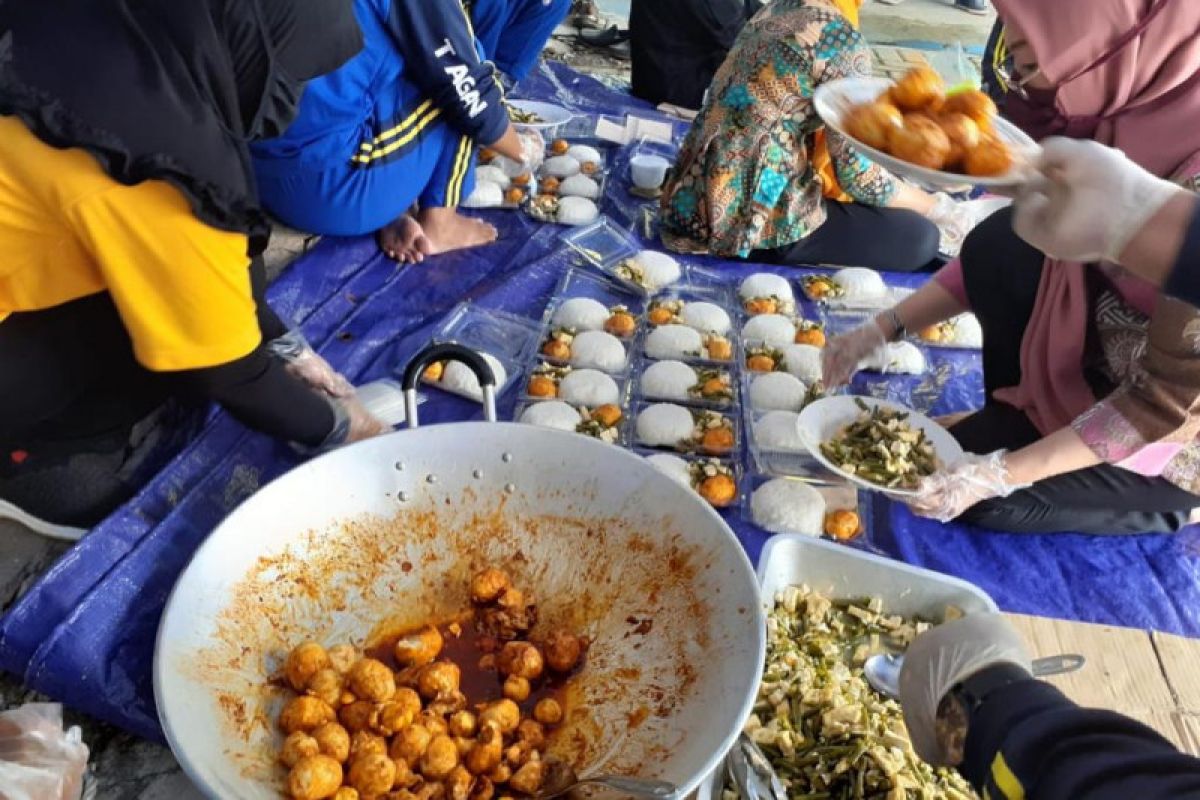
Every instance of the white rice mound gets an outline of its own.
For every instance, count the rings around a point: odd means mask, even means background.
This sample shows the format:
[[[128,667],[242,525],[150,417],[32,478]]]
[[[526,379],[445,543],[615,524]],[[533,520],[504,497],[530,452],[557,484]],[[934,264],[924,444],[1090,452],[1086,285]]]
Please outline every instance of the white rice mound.
[[[619,371],[626,366],[626,352],[620,340],[605,331],[585,331],[574,338],[571,344],[571,365],[580,368],[592,368],[610,372]]]
[[[782,348],[793,343],[796,335],[796,326],[787,316],[776,314],[763,314],[752,317],[743,327],[742,334],[744,341],[748,344],[763,344],[770,347]]]
[[[599,215],[599,210],[596,204],[592,200],[582,197],[560,197],[558,204],[558,209],[556,219],[560,224],[574,226],[586,225],[594,221]]]
[[[782,410],[775,410],[767,413],[754,423],[754,433],[759,446],[769,450],[788,452],[808,452],[800,436],[797,425],[799,414]]]
[[[793,290],[789,281],[781,276],[769,273],[757,273],[744,279],[739,287],[739,295],[742,300],[750,300],[756,298],[775,297],[782,300],[794,300]]]
[[[476,182],[485,181],[497,184],[503,189],[509,188],[511,182],[509,176],[499,167],[488,165],[476,167],[475,176]]]
[[[564,197],[576,196],[595,200],[599,195],[600,191],[599,183],[585,175],[579,174],[567,178],[562,181],[559,188],[559,194]]]
[[[481,402],[483,398],[482,387],[473,371],[461,362],[454,360],[446,362],[442,377],[439,383],[444,389]],[[497,394],[507,381],[507,371],[501,362],[495,357],[485,352],[480,354],[491,367],[496,381]]]
[[[822,535],[826,510],[826,502],[822,495],[812,486],[800,481],[777,478],[761,485],[751,496],[751,513],[755,523],[770,532],[780,534],[798,534],[818,537]]]
[[[569,147],[566,155],[574,159],[581,164],[589,163],[602,164],[603,160],[601,153],[595,148],[589,145],[577,144]]]
[[[491,208],[499,206],[503,203],[503,190],[499,185],[490,181],[482,180],[477,182],[473,191],[461,204],[466,208]]]
[[[576,159],[568,155],[556,156],[546,159],[542,166],[543,172],[546,174],[560,179],[570,177],[579,173],[581,168],[580,162]]]
[[[657,289],[676,283],[681,277],[682,273],[681,268],[677,260],[670,256],[657,251],[642,250],[633,259],[643,270],[645,282],[651,290]]]
[[[921,350],[911,343],[902,341],[889,344],[880,351],[878,358],[873,356],[868,358],[862,368],[893,374],[921,375],[926,371],[926,360]]]
[[[663,453],[646,456],[646,460],[658,470],[686,488],[692,489],[691,476],[688,461],[675,455]]]
[[[793,412],[799,412],[803,405],[807,390],[805,384],[796,377],[788,373],[780,372],[762,374],[754,378],[750,386],[749,395],[752,408],[757,411],[783,410]]]
[[[580,413],[568,403],[557,400],[550,400],[534,403],[526,408],[521,415],[519,422],[547,428],[575,432],[582,419]]]
[[[646,369],[641,378],[641,391],[647,398],[685,401],[689,399],[688,390],[699,382],[699,377],[696,371],[685,363],[675,360],[666,360],[654,363]]]
[[[793,344],[781,348],[786,371],[795,376],[807,385],[819,382],[822,378],[821,357],[821,349],[812,345],[802,344]]]
[[[592,369],[579,369],[571,372],[561,379],[558,389],[559,398],[566,402],[590,408],[608,404],[617,404],[619,400],[619,386],[608,374]]]
[[[684,324],[701,332],[722,335],[727,334],[732,327],[732,322],[728,313],[716,304],[700,301],[687,303],[683,306],[680,316]]]
[[[602,303],[592,298],[572,298],[563,302],[555,311],[551,320],[552,326],[570,328],[578,331],[602,330],[610,315],[609,309]]]
[[[644,345],[647,356],[657,359],[699,358],[703,345],[702,335],[693,328],[684,325],[670,324],[655,328],[647,337]]]
[[[983,333],[978,319],[972,314],[965,314],[956,318],[953,323],[955,339],[955,344],[966,347],[981,347],[983,343]]]
[[[659,403],[646,407],[638,416],[636,422],[637,439],[645,445],[674,447],[681,443],[691,439],[695,425],[691,412],[684,407],[667,403]]]
[[[844,299],[861,300],[883,297],[887,292],[887,288],[881,276],[875,271],[859,267],[848,267],[840,270],[833,274],[832,278],[845,292]]]
[[[529,169],[519,161],[514,160],[498,154],[489,166],[497,168],[510,179],[528,173]],[[536,168],[538,164],[532,164],[531,167]]]

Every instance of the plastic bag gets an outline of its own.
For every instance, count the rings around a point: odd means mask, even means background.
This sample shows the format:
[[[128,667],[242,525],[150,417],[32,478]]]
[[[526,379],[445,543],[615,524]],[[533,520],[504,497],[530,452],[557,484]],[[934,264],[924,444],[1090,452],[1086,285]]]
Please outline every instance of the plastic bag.
[[[82,741],[80,728],[73,727],[63,732],[62,705],[47,703],[32,703],[0,714],[0,800],[80,800],[90,751]]]

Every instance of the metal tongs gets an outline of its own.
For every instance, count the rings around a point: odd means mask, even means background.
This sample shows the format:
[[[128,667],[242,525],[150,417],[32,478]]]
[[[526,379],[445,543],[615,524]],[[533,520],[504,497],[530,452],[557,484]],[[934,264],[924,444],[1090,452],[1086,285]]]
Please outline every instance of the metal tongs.
[[[747,734],[742,732],[726,756],[724,765],[729,778],[737,789],[742,800],[787,800],[788,796],[784,786],[765,755]]]

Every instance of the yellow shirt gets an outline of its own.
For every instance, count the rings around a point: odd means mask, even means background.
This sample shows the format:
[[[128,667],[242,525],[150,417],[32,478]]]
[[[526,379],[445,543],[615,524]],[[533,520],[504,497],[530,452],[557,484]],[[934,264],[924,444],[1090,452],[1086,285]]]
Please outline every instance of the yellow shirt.
[[[0,117],[0,321],[13,312],[37,311],[104,291],[109,292],[132,339],[136,358],[143,366],[156,371],[195,369],[227,363],[249,354],[261,341],[249,274],[246,235],[217,230],[194,217],[182,193],[158,179],[127,187],[111,179],[91,155],[79,149],[59,150],[42,143],[16,117]]]

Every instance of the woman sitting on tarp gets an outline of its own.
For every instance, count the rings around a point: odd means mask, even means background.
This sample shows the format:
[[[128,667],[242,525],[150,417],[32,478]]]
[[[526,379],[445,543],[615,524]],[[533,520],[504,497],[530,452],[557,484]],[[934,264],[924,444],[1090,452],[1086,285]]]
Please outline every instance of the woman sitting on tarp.
[[[550,36],[565,18],[571,7],[571,0],[473,0],[468,5],[477,38],[486,57],[491,60],[512,85],[523,80],[535,66]]]
[[[984,408],[949,429],[968,452],[984,454],[927,479],[913,507],[919,514],[1013,532],[1135,533],[1177,531],[1200,502],[1200,310],[1162,294],[1151,284],[1111,267],[1052,260],[1014,235],[1006,210],[984,221],[966,240],[960,257],[912,296],[846,336],[833,339],[826,350],[826,379],[833,385],[843,382],[862,358],[883,343],[971,310],[983,329]],[[1193,184],[1200,170],[1200,66],[1200,4],[1170,0],[1072,0],[1049,4],[1036,0],[994,0],[1009,37],[1016,71],[1006,109],[1039,139],[1052,134],[1094,139],[1117,148],[1154,174]]]
[[[775,0],[748,22],[715,78],[706,101],[681,148],[661,203],[662,241],[672,250],[783,264],[832,264],[902,271],[920,270],[933,262],[939,250],[939,225],[963,225],[965,216],[958,205],[946,195],[932,195],[904,183],[857,153],[843,138],[829,131],[825,140],[840,189],[848,199],[822,199],[836,188],[817,171],[818,138],[825,130],[812,105],[813,93],[821,82],[870,74],[870,51],[857,29],[857,0]]]
[[[289,0],[230,0],[183,4],[166,0],[111,0],[103,3],[76,3],[53,15],[39,3],[0,2],[0,354],[0,500],[53,525],[91,526],[138,489],[143,456],[156,437],[149,421],[167,397],[186,393],[214,399],[248,426],[314,448],[378,432],[382,428],[352,401],[332,398],[353,390],[280,322],[263,300],[261,261],[252,268],[251,255],[262,251],[270,230],[257,204],[246,141],[287,126],[304,81],[335,68],[355,53],[362,43],[348,0],[310,4]],[[293,377],[274,350],[301,358],[310,380]]]
[[[419,262],[427,255],[485,244],[497,238],[496,229],[484,221],[458,214],[457,207],[473,190],[476,142],[516,161],[525,161],[523,140],[511,124],[494,66],[480,55],[470,20],[459,0],[354,0],[355,11],[364,35],[364,50],[338,70],[308,84],[296,119],[283,136],[252,147],[260,194],[267,209],[288,225],[312,233],[346,236],[378,233],[381,250],[404,262]]]

